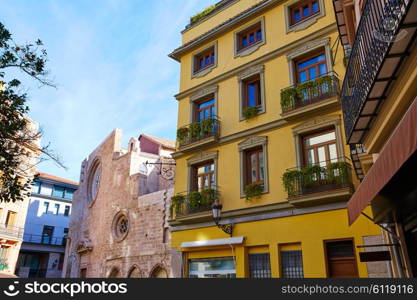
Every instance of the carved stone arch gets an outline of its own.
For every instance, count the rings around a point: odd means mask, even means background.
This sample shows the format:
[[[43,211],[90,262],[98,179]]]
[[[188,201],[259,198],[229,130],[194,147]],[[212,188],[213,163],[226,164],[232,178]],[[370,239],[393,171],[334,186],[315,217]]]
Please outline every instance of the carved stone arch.
[[[108,274],[107,278],[119,278],[121,277],[121,273],[119,268],[115,266],[113,266]]]
[[[135,264],[131,266],[127,274],[127,278],[143,278],[143,274],[140,268]]]
[[[152,269],[149,274],[149,278],[169,278],[169,275],[166,267],[162,264],[156,264]]]
[[[101,179],[102,173],[102,168],[101,159],[97,156],[90,165],[87,172],[87,182],[86,186],[87,190],[87,197],[90,208],[94,203],[97,197]],[[93,189],[97,189],[95,190],[93,192]],[[98,177],[97,179],[97,175],[98,173]],[[96,183],[93,181],[97,181]]]

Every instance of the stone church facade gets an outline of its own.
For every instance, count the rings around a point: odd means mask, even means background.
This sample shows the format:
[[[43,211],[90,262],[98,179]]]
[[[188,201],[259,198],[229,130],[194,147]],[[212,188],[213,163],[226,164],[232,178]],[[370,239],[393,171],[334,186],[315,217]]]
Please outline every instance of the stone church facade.
[[[169,202],[172,195],[172,181],[161,176],[159,165],[150,165],[145,163],[173,163],[170,155],[175,149],[174,142],[145,135],[141,135],[138,139],[131,138],[127,149],[122,149],[122,134],[120,129],[116,129],[98,146],[82,164],[79,188],[74,197],[63,272],[63,277],[80,278],[117,278],[178,277],[178,270],[174,267],[176,254],[171,252],[168,220],[169,216]]]

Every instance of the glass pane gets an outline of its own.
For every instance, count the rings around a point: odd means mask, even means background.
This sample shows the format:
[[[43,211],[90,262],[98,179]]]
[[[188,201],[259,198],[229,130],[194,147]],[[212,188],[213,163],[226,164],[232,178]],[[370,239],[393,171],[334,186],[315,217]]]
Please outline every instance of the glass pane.
[[[309,138],[305,140],[306,146],[311,146],[325,142],[331,141],[336,139],[335,132],[331,132],[329,133],[328,133],[310,138]]]
[[[318,150],[318,154],[319,162],[320,166],[325,167],[326,165],[326,156],[325,147],[319,147]]]
[[[203,113],[201,110],[199,113],[199,120],[198,118],[199,121],[203,120]]]
[[[317,1],[314,1],[312,4],[312,12],[315,13],[319,11],[319,6]]]
[[[308,67],[321,61],[325,61],[325,54],[322,54],[320,55],[307,60],[300,63],[298,63],[298,69],[304,69]]]
[[[206,101],[198,105],[199,110],[200,109],[211,105],[214,104],[215,100],[213,98],[212,100]]]
[[[189,260],[189,276],[193,278],[235,278],[236,276],[235,264],[232,258],[217,258],[213,259]]]
[[[309,80],[313,80],[317,78],[316,69],[317,68],[311,68],[309,71],[310,78],[309,79]]]
[[[326,74],[327,72],[327,68],[326,64],[320,64],[319,67],[320,72],[320,76]]]
[[[200,58],[199,63],[200,68],[203,67],[204,63],[203,58]]]
[[[253,33],[252,32],[249,36],[249,43],[253,43],[255,40],[255,34]]]
[[[299,10],[295,11],[294,16],[295,23],[296,22],[297,22],[301,20],[301,17],[300,12]]]
[[[252,83],[248,85],[248,106],[251,107],[256,106],[256,85]]]
[[[261,181],[264,181],[264,161],[263,152],[260,152],[259,155],[259,166],[260,172],[259,176]]]
[[[242,46],[243,48],[247,46],[248,42],[247,44],[247,37],[243,37],[242,40]]]
[[[306,71],[304,71],[300,73],[299,75],[300,77],[299,76],[300,83],[306,82],[307,80],[307,76]]]
[[[337,162],[338,159],[337,150],[336,144],[332,144],[330,145],[329,146],[329,150],[330,158],[331,162]]]
[[[209,119],[210,115],[208,114],[210,114],[210,110],[207,110],[207,109],[203,112],[205,113],[204,117],[205,119]]]
[[[66,189],[65,192],[65,198],[68,199],[73,199],[73,196],[74,190],[70,189]]]
[[[210,63],[210,56],[206,56],[205,61],[205,65],[209,65]]]
[[[211,57],[211,63],[214,64],[215,60],[215,54],[213,53]]]
[[[308,6],[304,6],[303,9],[303,16],[305,17],[309,16],[309,6],[307,5]]]
[[[257,33],[257,39],[258,41],[262,40],[262,30],[258,30]]]
[[[311,165],[316,163],[315,158],[314,151],[315,150],[312,149],[308,150],[307,155],[307,161],[308,165]]]
[[[257,180],[257,168],[258,170],[257,161],[257,153],[253,154],[252,154],[250,159],[251,161],[251,180],[252,182],[256,182]]]
[[[55,186],[54,185],[52,196],[54,197],[63,198],[64,196],[64,189],[63,187]]]

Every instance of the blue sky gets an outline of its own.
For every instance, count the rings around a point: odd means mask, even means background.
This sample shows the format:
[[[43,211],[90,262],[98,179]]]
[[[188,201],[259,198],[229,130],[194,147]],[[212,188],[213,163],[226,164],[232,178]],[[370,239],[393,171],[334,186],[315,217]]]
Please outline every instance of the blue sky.
[[[189,21],[189,17],[217,1],[214,0],[70,0],[0,0],[0,20],[13,35],[14,40],[19,43],[35,41],[39,37],[44,43],[50,60],[48,65],[57,88],[42,87],[29,81],[24,81],[30,98],[31,118],[39,123],[44,131],[43,144],[51,143],[51,148],[60,155],[68,169],[67,171],[50,162],[42,162],[38,170],[66,178],[78,181],[81,162],[115,128],[123,128],[125,145],[130,137],[145,133],[171,139],[175,139],[177,103],[173,96],[178,92],[179,76],[179,64],[166,56],[181,43],[180,32]]]

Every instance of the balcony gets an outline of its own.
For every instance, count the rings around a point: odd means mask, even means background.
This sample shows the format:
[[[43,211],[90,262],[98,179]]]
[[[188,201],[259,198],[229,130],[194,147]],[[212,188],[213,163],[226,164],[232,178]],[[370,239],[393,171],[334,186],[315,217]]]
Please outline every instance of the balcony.
[[[196,148],[216,142],[218,140],[220,133],[220,122],[217,117],[213,117],[215,118],[206,119],[202,121],[192,123],[186,126],[182,127],[177,130],[177,135],[178,151],[185,151]]]
[[[38,235],[27,234],[23,234],[23,241],[26,243],[39,244],[44,245],[61,246],[65,246],[66,241],[65,237],[54,237]]]
[[[212,205],[218,196],[218,188],[211,188],[199,191],[195,191],[180,193],[176,195],[171,198],[171,219],[186,218],[191,215],[203,215],[205,216],[209,214],[211,215]]]
[[[20,239],[23,237],[24,229],[19,227],[12,226],[4,224],[0,224],[0,237],[8,237],[14,239]]]
[[[379,0],[377,1],[366,1],[350,54],[341,96],[347,142],[352,145],[363,143],[366,134],[372,126],[374,119],[379,112],[381,104],[386,98],[391,86],[395,81],[397,72],[407,56],[415,39],[415,32],[417,28],[417,6],[416,1],[408,0]],[[344,30],[344,14],[341,1],[335,1],[335,9],[340,30],[342,35]]]
[[[300,167],[289,169],[285,172],[282,179],[284,187],[288,194],[288,199],[290,203],[301,206],[322,204],[346,200],[349,198],[353,191],[352,178],[352,168],[348,158],[343,157],[333,161],[329,161],[321,162],[315,165]]]
[[[291,86],[281,90],[281,99],[282,117],[287,118],[292,117],[320,107],[327,106],[331,104],[338,103],[337,97],[339,92],[339,80],[337,74],[334,72],[330,72],[314,80],[309,81]],[[323,101],[327,99],[330,101]]]

